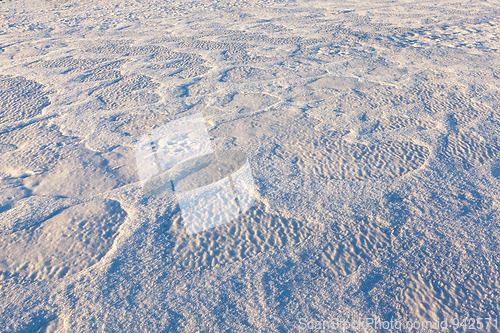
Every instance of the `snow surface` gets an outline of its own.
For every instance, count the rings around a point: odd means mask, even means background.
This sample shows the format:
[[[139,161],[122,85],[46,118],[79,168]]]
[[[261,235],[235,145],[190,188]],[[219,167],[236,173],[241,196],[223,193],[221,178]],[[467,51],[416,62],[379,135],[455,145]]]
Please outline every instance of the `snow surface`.
[[[45,0],[45,8],[28,8],[2,0],[0,12],[0,332],[303,332],[300,321],[371,318],[383,320],[441,321],[456,318],[500,318],[500,40],[500,7],[497,1],[273,1]],[[255,187],[255,204],[232,221],[193,235],[187,232],[176,195],[149,196],[143,191],[136,159],[136,143],[166,124],[194,114],[203,114],[213,149],[245,152]],[[496,332],[495,326],[477,332]]]

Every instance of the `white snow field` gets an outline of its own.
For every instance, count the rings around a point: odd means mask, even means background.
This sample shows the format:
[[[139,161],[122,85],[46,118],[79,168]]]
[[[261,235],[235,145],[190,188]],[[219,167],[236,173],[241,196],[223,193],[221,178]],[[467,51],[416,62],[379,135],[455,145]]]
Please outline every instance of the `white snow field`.
[[[500,5],[497,0],[439,1],[168,0],[47,0],[28,7],[27,1],[0,0],[0,332],[329,332],[488,332],[500,332]],[[194,117],[199,121],[194,135],[176,125]],[[181,177],[171,184],[174,171]],[[219,162],[222,155],[236,158]]]

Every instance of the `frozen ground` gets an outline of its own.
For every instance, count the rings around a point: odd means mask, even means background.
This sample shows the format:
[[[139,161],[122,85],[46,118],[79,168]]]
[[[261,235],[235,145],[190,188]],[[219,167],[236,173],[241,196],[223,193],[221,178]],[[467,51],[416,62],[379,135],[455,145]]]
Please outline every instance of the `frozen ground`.
[[[2,332],[303,332],[302,321],[369,318],[388,320],[437,322],[457,318],[499,318],[500,306],[500,109],[500,7],[496,1],[156,1],[46,1],[46,10],[0,9],[0,328]],[[134,152],[135,142],[158,126],[194,113],[203,113],[214,148],[246,151],[255,182],[255,206],[231,222],[198,234],[187,235],[175,196],[149,197],[142,192]],[[497,332],[493,325],[477,332]]]

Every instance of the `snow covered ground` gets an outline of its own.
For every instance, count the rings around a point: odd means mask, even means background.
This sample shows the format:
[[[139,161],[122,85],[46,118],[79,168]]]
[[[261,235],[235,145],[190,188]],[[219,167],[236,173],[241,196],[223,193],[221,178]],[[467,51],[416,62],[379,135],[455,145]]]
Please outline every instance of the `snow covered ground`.
[[[463,320],[478,332],[498,332],[500,308],[500,7],[496,1],[272,1],[46,0],[43,7],[0,1],[0,332],[293,332],[328,331],[334,321],[431,322],[428,329],[362,327],[350,331],[421,332],[445,331],[437,324],[447,321],[452,331],[464,331]],[[162,196],[149,195],[142,189],[136,156],[136,142],[162,125],[196,114],[203,114],[211,145],[216,151],[233,150],[246,153],[254,182],[254,205],[229,222],[201,232],[188,233],[178,199],[171,191]]]

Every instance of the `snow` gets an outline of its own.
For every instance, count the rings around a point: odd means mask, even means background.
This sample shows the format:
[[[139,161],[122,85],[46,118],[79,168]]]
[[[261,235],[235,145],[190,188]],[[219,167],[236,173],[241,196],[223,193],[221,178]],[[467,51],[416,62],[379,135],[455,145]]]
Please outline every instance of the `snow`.
[[[437,2],[385,1],[167,1],[151,0],[69,1],[45,0],[45,8],[29,8],[16,1],[0,5],[0,327],[7,332],[303,332],[300,322],[363,319],[439,322],[459,318],[497,318],[500,313],[500,203],[500,146],[499,137],[500,65],[499,20],[500,8],[495,1]],[[216,178],[208,168],[186,179],[190,192],[176,193],[158,171],[188,162],[195,170],[200,156],[229,150],[244,158],[217,164],[227,173]],[[193,206],[189,193],[204,193],[220,184],[219,196],[198,195],[198,202],[208,202],[205,211]],[[151,190],[142,189],[152,177],[163,182]],[[225,222],[197,228],[214,216]],[[196,119],[195,130],[189,130],[189,119]],[[476,331],[496,332],[495,326]]]

